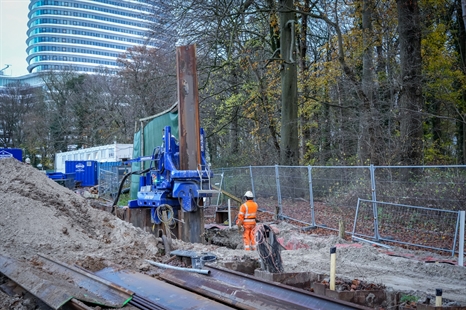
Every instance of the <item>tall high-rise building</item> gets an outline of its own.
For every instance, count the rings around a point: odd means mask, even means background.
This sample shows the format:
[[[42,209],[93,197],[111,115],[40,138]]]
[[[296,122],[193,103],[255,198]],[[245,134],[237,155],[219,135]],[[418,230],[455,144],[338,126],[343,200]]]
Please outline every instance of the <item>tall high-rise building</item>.
[[[85,72],[95,72],[104,67],[114,70],[118,68],[116,60],[127,48],[144,44],[147,36],[152,17],[153,7],[147,0],[66,0],[62,1],[48,0],[31,0],[29,7],[29,14],[27,48],[27,55],[28,69],[30,73],[48,70],[71,70]]]

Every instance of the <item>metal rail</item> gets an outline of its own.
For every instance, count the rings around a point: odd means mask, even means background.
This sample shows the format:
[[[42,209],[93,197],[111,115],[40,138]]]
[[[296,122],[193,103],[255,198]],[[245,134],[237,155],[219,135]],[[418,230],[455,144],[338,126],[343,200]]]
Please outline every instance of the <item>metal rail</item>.
[[[129,302],[129,305],[135,306],[137,308],[143,310],[164,310],[168,309],[147,299],[143,297],[135,295],[133,295],[133,299]]]
[[[159,309],[157,308],[145,307],[144,301],[155,303],[164,309],[176,310],[183,309],[209,310],[213,309],[220,310],[228,310],[235,309],[190,291],[167,283],[144,274],[134,272],[127,270],[119,270],[108,267],[95,273],[95,275],[134,292],[133,299],[131,302],[135,301],[135,306],[141,309]],[[184,273],[185,271],[178,271]]]
[[[39,254],[39,258],[33,264],[6,257],[0,255],[0,272],[39,300],[43,302],[52,309],[59,309],[65,305],[71,305],[78,309],[84,309],[79,302],[94,304],[115,308],[122,307],[131,299],[132,292],[95,276],[87,271],[54,260],[48,257]]]
[[[206,266],[206,269],[210,270],[210,276],[183,272],[176,270],[167,270],[159,276],[165,280],[182,288],[213,299],[238,309],[258,310],[265,309],[284,309],[288,310],[293,309],[329,310],[362,309],[373,309],[364,306],[330,298],[287,286],[277,283],[271,283],[248,275],[222,268],[211,266]]]
[[[204,267],[209,271],[210,275],[167,269],[159,276],[169,283],[158,280],[146,275],[125,270],[115,270],[111,268],[106,268],[93,274],[75,266],[70,266],[41,255],[41,269],[52,273],[52,278],[38,273],[33,266],[0,256],[0,272],[24,288],[53,309],[58,309],[63,306],[67,309],[89,310],[86,304],[112,304],[113,307],[128,304],[143,310],[194,309],[200,310],[217,309],[246,309],[250,310],[291,309],[302,310],[306,309],[319,310],[372,309],[363,306],[314,294],[310,292],[276,283],[272,283],[244,274],[219,267],[209,266]],[[69,283],[76,284],[64,286],[60,280],[64,275]],[[41,289],[36,290],[39,282]]]

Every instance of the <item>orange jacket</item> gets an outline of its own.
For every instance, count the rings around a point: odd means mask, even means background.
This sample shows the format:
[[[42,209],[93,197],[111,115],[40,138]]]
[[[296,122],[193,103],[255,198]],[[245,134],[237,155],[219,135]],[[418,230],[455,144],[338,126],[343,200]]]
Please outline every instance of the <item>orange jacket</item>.
[[[252,200],[248,200],[240,206],[240,209],[238,215],[237,225],[240,224],[240,225],[245,224],[255,224],[256,222],[255,220],[258,207],[257,203],[256,203]]]

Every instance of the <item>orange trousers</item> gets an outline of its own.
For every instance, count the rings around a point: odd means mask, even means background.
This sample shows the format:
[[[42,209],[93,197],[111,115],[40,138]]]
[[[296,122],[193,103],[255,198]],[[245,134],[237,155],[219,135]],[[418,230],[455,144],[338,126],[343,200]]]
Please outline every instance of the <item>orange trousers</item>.
[[[244,249],[248,251],[251,250],[255,250],[256,248],[255,238],[254,233],[254,229],[256,225],[255,223],[253,224],[245,224],[243,225],[244,229],[243,236]]]

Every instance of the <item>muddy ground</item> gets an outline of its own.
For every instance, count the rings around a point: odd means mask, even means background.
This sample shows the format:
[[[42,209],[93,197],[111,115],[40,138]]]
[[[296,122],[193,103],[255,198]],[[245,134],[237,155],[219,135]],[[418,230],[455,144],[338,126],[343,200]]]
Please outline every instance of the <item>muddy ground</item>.
[[[76,264],[94,272],[113,263],[138,272],[157,273],[157,268],[146,264],[145,259],[164,262],[165,258],[156,238],[151,234],[133,226],[104,211],[92,208],[88,200],[48,178],[44,173],[13,159],[0,159],[0,255],[26,261],[32,261],[39,253],[52,256],[56,259],[72,265]],[[395,247],[390,250],[400,255],[410,254],[410,258],[394,256],[386,254],[386,249],[365,244],[358,244],[333,236],[324,236],[317,233],[302,233],[299,228],[285,222],[277,222],[273,224],[279,231],[278,236],[288,250],[283,250],[281,254],[285,271],[290,272],[311,271],[325,275],[329,275],[330,255],[330,247],[337,246],[337,277],[361,280],[384,285],[403,294],[416,296],[420,299],[435,295],[435,288],[442,288],[444,299],[466,305],[466,268],[447,263],[452,257],[420,251],[411,251]],[[191,244],[178,241],[174,241],[175,248],[215,254],[219,263],[231,261],[258,260],[257,252],[248,252],[241,249],[241,236],[234,228],[212,232],[216,235],[215,244],[228,244],[228,247],[211,244]],[[0,290],[0,310],[13,309],[41,309],[27,296],[8,296]],[[443,262],[439,263],[426,263],[426,257]],[[0,284],[5,283],[5,278],[0,277]]]

